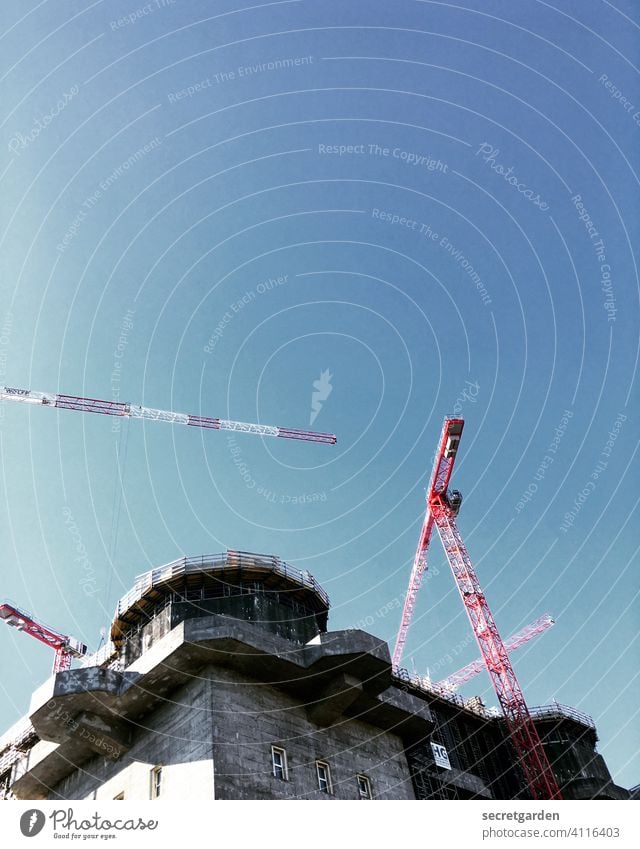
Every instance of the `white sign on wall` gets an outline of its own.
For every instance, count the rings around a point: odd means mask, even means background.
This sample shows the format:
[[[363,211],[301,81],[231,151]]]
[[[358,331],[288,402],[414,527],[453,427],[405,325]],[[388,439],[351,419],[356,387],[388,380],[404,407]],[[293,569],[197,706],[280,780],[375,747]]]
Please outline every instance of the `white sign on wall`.
[[[443,745],[432,742],[431,743],[435,764],[446,769],[451,769],[451,766],[446,748]]]

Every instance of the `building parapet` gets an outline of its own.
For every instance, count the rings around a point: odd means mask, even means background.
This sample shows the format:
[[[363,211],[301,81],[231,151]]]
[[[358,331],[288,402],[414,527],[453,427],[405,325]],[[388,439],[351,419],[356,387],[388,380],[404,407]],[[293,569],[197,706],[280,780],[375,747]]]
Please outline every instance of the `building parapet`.
[[[109,666],[109,668],[113,668],[114,663],[118,663],[117,655],[118,651],[115,645],[110,640],[93,654],[87,655],[80,659],[78,666],[81,668]]]
[[[595,723],[592,717],[577,709],[554,701],[552,704],[529,708],[530,715],[535,720],[553,719],[564,718],[570,719],[591,729],[595,730]]]
[[[238,572],[245,568],[252,571],[265,571],[277,574],[313,591],[328,608],[330,604],[328,594],[309,572],[299,570],[276,556],[229,550],[220,554],[184,557],[142,574],[136,577],[134,587],[120,599],[116,607],[115,618],[119,617],[129,609],[152,588],[186,574],[201,572],[207,569]]]
[[[427,694],[447,701],[462,709],[475,714],[487,720],[492,720],[503,716],[497,708],[487,708],[477,698],[465,699],[453,691],[453,689],[431,681],[429,678],[412,674],[403,667],[395,667],[392,676],[398,681],[409,685]]]
[[[395,668],[392,675],[396,679],[428,694],[445,700],[455,705],[461,709],[469,711],[488,720],[503,718],[502,712],[496,708],[487,708],[477,698],[469,699],[464,699],[450,688],[432,681],[426,677],[412,674],[403,668]],[[595,722],[591,716],[575,708],[557,702],[529,708],[529,713],[534,720],[557,719],[570,719],[588,728],[596,730]]]

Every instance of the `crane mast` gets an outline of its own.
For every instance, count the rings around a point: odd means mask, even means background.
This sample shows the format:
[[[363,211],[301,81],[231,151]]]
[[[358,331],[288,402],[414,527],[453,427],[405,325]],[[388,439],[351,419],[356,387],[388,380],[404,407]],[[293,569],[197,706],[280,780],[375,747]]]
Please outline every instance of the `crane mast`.
[[[0,401],[9,401],[53,407],[62,409],[120,417],[138,418],[217,430],[227,430],[253,434],[261,436],[269,436],[328,444],[335,444],[337,440],[333,434],[214,418],[156,409],[128,403],[60,394],[47,393],[12,387],[0,386]]]
[[[70,669],[73,657],[80,657],[86,654],[87,647],[75,638],[64,635],[40,623],[29,614],[8,603],[2,603],[0,607],[0,619],[4,620],[6,624],[25,632],[36,639],[52,648],[55,652],[53,668],[54,673]]]
[[[455,521],[461,502],[461,495],[458,491],[449,492],[448,488],[464,424],[462,419],[451,418],[445,420],[435,461],[430,488],[427,497],[427,511],[420,542],[423,543],[424,528],[436,527],[490,678],[503,712],[506,724],[529,790],[534,799],[561,799],[561,794],[535,726],[531,717],[507,652]],[[403,618],[394,653],[394,663],[399,663],[410,621],[420,579],[426,568],[426,546],[422,549],[423,567],[412,571]]]
[[[434,524],[433,516],[428,506],[415,555],[402,615],[400,628],[398,632],[392,658],[393,669],[399,668],[420,585],[427,566],[427,552]],[[450,419],[445,422],[438,451],[435,458],[427,500],[432,492],[446,493],[464,423],[462,419]]]

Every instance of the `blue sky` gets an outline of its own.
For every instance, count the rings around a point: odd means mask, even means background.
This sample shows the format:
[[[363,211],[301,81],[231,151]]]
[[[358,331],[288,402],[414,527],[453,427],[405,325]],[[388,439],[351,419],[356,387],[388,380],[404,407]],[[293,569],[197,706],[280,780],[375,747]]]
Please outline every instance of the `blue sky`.
[[[456,411],[467,421],[453,482],[466,496],[458,522],[504,638],[548,610],[557,624],[513,657],[516,671],[531,706],[556,699],[593,715],[613,777],[625,787],[639,782],[637,476],[638,244],[638,13],[632,2],[417,2],[224,2],[56,3],[44,1],[1,10],[2,69],[0,384],[140,403],[152,407],[302,428],[309,427],[315,381],[328,369],[330,386],[312,427],[337,433],[334,447],[181,428],[5,404],[0,408],[2,595],[93,646],[136,574],[177,557],[234,548],[273,553],[314,574],[332,596],[331,628],[361,625],[393,643],[424,509],[424,496],[443,416]],[[404,656],[407,666],[442,678],[478,655],[437,539]],[[26,712],[31,691],[48,674],[52,658],[43,646],[3,627],[1,726]],[[496,703],[484,675],[463,689]]]

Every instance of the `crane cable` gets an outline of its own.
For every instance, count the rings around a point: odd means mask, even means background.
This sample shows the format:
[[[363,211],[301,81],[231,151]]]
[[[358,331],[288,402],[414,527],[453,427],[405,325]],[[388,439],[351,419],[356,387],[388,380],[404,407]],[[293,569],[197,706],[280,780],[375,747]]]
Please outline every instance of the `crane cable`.
[[[118,540],[124,489],[123,485],[124,475],[126,471],[126,465],[129,437],[128,420],[120,431],[119,438],[115,445],[116,463],[115,462],[114,494],[112,510],[112,518],[110,534],[109,557],[109,576],[106,594],[106,603],[109,604],[113,583],[113,579]],[[124,443],[124,448],[122,452],[123,432],[125,432]],[[122,455],[122,464],[119,462]]]

